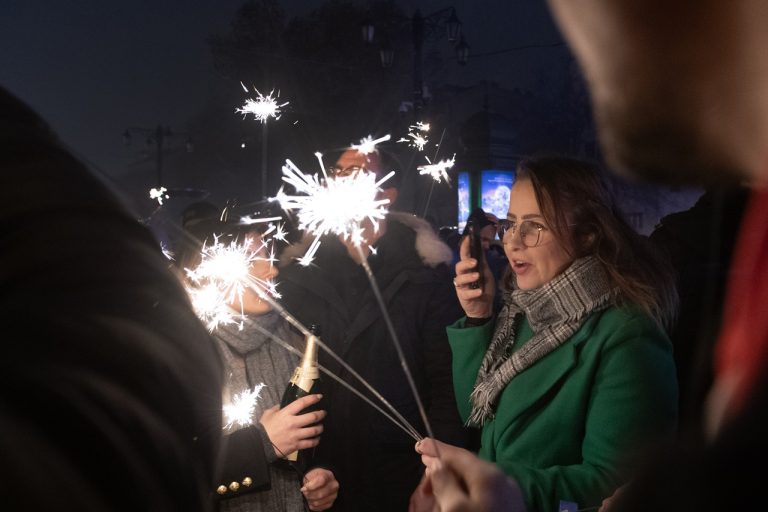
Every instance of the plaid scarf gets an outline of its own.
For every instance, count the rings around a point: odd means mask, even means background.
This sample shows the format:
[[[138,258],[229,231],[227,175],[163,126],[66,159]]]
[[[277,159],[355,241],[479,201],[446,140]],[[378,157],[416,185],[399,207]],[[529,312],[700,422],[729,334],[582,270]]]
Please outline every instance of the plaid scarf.
[[[484,356],[470,400],[472,404],[472,411],[467,422],[469,426],[480,426],[488,420],[493,418],[498,397],[511,379],[560,346],[576,332],[591,313],[607,308],[615,297],[616,291],[612,289],[609,279],[600,262],[593,255],[575,260],[564,272],[535,290],[513,290],[504,294],[504,306],[497,319],[495,331],[490,345]],[[534,334],[519,350],[512,352],[515,341],[515,329],[521,319],[521,315],[525,315]]]

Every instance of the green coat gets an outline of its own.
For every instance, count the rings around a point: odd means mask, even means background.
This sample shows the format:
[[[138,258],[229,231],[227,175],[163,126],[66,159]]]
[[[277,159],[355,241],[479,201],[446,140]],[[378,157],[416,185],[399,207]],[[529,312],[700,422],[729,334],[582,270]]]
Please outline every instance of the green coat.
[[[676,426],[677,408],[677,385],[671,343],[653,321],[639,313],[613,307],[589,317],[578,331],[561,346],[512,379],[501,394],[494,418],[483,425],[479,456],[498,465],[518,482],[524,494],[529,512],[557,512],[560,500],[576,502],[581,508],[598,505],[630,476],[633,458],[647,442],[672,434]],[[447,329],[453,353],[454,386],[460,412],[465,422],[471,410],[470,397],[482,359],[493,333],[493,321],[478,327],[465,327],[463,318]],[[518,348],[533,335],[525,320],[518,329]]]

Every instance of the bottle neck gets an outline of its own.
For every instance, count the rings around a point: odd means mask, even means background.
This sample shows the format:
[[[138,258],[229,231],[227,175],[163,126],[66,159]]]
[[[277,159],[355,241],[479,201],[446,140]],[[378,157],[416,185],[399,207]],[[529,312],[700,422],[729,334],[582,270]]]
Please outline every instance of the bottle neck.
[[[306,342],[305,349],[300,365],[303,371],[309,371],[312,369],[317,369],[318,362],[317,359],[318,354],[317,349],[317,337],[313,334],[311,334],[306,337],[305,344]]]
[[[297,367],[291,382],[293,384],[307,392],[309,392],[316,380],[320,377],[317,359],[317,337],[313,334],[306,337],[306,344],[304,353],[300,365]]]

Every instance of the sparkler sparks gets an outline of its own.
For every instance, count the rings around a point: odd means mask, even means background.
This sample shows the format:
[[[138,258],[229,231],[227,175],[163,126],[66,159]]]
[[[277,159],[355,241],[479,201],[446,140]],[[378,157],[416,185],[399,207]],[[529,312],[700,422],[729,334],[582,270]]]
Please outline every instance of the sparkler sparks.
[[[396,142],[406,142],[412,147],[416,148],[422,152],[428,141],[426,134],[430,129],[430,125],[427,123],[417,122],[416,124],[409,127],[409,131],[406,137],[401,138]]]
[[[167,193],[167,189],[164,187],[160,187],[158,188],[150,188],[149,195],[150,199],[156,199],[161,206],[164,199],[167,199],[171,197]]]
[[[235,394],[231,404],[225,404],[223,409],[227,423],[223,429],[230,429],[236,424],[243,427],[251,425],[253,421],[252,417],[255,411],[255,407],[264,384],[258,384],[252,389],[247,389],[240,393]]]
[[[195,287],[191,286],[187,286],[187,292],[189,296],[196,314],[211,332],[215,330],[219,325],[225,325],[237,323],[234,317],[234,312],[227,304],[225,294],[219,288],[216,283],[207,283],[204,285]]]
[[[277,96],[273,97],[274,89],[266,96],[262,94],[255,88],[256,98],[250,98],[246,99],[246,103],[240,108],[236,109],[236,113],[241,113],[245,116],[252,114],[256,120],[266,124],[269,118],[279,119],[281,115],[281,108],[289,104],[289,102],[279,104],[277,100],[280,94],[278,90]],[[248,92],[248,89],[241,83],[245,91]]]
[[[359,144],[351,144],[350,149],[356,150],[360,153],[365,154],[370,154],[376,151],[376,144],[390,140],[391,136],[388,134],[384,136],[376,139],[373,139],[370,135],[361,139]]]
[[[169,249],[165,242],[161,241],[160,244],[161,251],[164,256],[170,261],[174,261],[175,257],[174,253]]]
[[[202,261],[194,270],[186,269],[188,277],[194,285],[187,289],[197,314],[212,332],[219,325],[236,323],[235,315],[229,304],[240,304],[240,327],[242,328],[244,316],[243,307],[243,297],[247,289],[252,289],[261,297],[268,295],[279,299],[275,283],[269,278],[261,278],[252,271],[255,264],[261,262],[272,266],[276,260],[271,246],[272,240],[264,238],[257,248],[252,237],[246,237],[241,244],[236,239],[226,246],[216,237],[212,245],[204,246],[201,253]],[[260,272],[262,276],[271,274],[268,272]]]
[[[440,182],[442,178],[447,182],[449,182],[449,177],[447,173],[448,169],[452,168],[455,162],[455,153],[451,159],[445,159],[433,164],[428,157],[425,157],[429,163],[425,165],[417,167],[421,176],[429,173],[436,182]]]
[[[309,232],[316,237],[298,263],[309,266],[320,244],[320,237],[331,232],[357,244],[361,244],[363,231],[361,224],[367,219],[372,223],[374,230],[378,230],[378,221],[384,218],[387,212],[388,199],[377,199],[379,186],[393,175],[394,170],[377,182],[374,173],[359,170],[344,176],[326,176],[321,180],[317,174],[312,175],[304,174],[291,160],[286,160],[283,170],[283,181],[293,186],[296,192],[305,195],[288,195],[281,188],[276,198],[284,210],[296,210],[299,222],[299,228]],[[322,169],[321,155],[317,157],[320,161]]]

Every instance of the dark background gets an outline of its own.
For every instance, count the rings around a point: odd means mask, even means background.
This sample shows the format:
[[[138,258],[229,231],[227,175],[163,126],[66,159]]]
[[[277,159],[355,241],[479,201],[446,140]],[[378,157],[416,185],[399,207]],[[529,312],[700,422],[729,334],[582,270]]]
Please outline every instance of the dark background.
[[[413,100],[414,70],[410,18],[418,7],[424,16],[454,6],[470,49],[467,65],[459,65],[439,26],[425,36],[422,66],[427,101],[420,117],[433,122],[433,139],[443,138],[438,158],[457,154],[457,169],[512,166],[518,157],[540,151],[556,151],[593,159],[600,159],[581,78],[541,0],[434,1],[390,2],[322,0],[261,1],[225,0],[192,2],[135,0],[130,2],[5,0],[0,8],[0,82],[43,115],[70,148],[116,186],[139,215],[146,218],[158,205],[147,197],[157,180],[157,149],[140,130],[132,130],[131,145],[123,145],[122,135],[128,127],[153,129],[160,124],[176,135],[163,139],[163,186],[194,191],[175,194],[161,213],[172,220],[187,203],[204,196],[219,204],[234,198],[246,203],[261,197],[261,125],[233,112],[246,98],[239,81],[265,92],[275,88],[289,104],[281,120],[270,121],[268,143],[269,195],[278,190],[281,163],[289,157],[307,171],[317,171],[313,151],[334,152],[366,135],[402,137],[416,118],[412,110],[400,114],[400,106]],[[433,188],[428,178],[416,176],[412,169],[423,158],[401,144],[388,145],[404,172],[401,209],[420,211],[432,188],[431,218],[437,225],[455,223],[455,189],[445,184]],[[629,214],[642,213],[637,229],[648,233],[662,214],[688,207],[699,192],[620,185],[616,185]],[[360,19],[368,14],[377,26],[377,43],[367,47],[361,39]],[[386,36],[396,53],[392,68],[382,69],[378,51]],[[193,154],[184,149],[188,137],[195,144]]]

